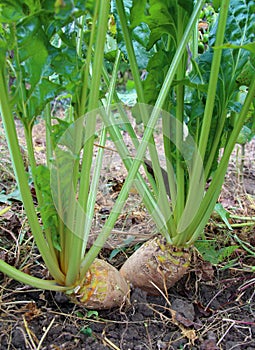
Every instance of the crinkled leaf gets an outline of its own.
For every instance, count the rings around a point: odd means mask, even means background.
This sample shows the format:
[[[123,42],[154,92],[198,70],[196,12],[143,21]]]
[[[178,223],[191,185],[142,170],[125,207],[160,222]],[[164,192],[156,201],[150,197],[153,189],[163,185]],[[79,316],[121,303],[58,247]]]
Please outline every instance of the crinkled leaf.
[[[147,25],[143,23],[141,23],[138,27],[134,28],[133,33],[133,43],[137,61],[140,69],[144,69],[147,67],[149,60],[152,56],[153,54],[153,50],[149,50],[147,49],[149,38],[149,30]]]
[[[42,78],[38,83],[34,89],[32,93],[27,100],[27,106],[29,114],[31,117],[39,115],[44,109],[47,103],[53,100],[57,94],[60,89],[59,85],[52,82],[46,78],[42,77]]]
[[[18,188],[15,189],[15,190],[8,194],[0,193],[0,202],[2,203],[6,203],[11,204],[12,201],[15,200],[13,201],[18,201],[22,202],[22,200],[20,192]]]
[[[19,1],[12,0],[6,1],[2,0],[0,6],[0,22],[7,23],[11,23],[15,21],[17,21],[23,18],[24,16],[23,7],[21,2]]]
[[[13,66],[17,69],[18,75],[12,82],[11,90],[13,94],[12,99],[13,106],[16,106],[18,114],[22,117],[24,122],[30,123],[35,117],[41,113],[47,103],[52,100],[62,91],[68,91],[73,95],[77,94],[77,88],[81,88],[81,79],[80,72],[83,62],[78,56],[75,48],[76,42],[76,33],[72,26],[67,23],[74,20],[77,14],[84,10],[84,2],[74,1],[71,7],[75,6],[75,10],[73,14],[67,17],[64,22],[66,22],[64,31],[62,30],[63,22],[56,14],[55,1],[43,2],[42,11],[28,16],[24,13],[22,18],[16,23],[15,30],[13,35],[16,35],[16,41],[11,40],[17,43],[18,61],[16,54],[13,59]],[[57,48],[53,44],[55,37],[56,30],[59,30],[61,38],[61,47]],[[70,9],[68,6],[62,10],[69,14]],[[51,75],[54,74],[54,83]],[[44,10],[47,10],[47,17],[45,14]],[[26,105],[26,111],[23,110]]]
[[[193,9],[193,1],[191,0],[186,1],[182,0],[177,1],[173,0],[164,1],[152,0],[147,1],[143,0],[144,1],[133,1],[133,5],[131,11],[131,28],[135,28],[137,26],[142,22],[146,23],[148,25],[151,32],[149,41],[147,47],[148,51],[154,45],[156,41],[160,40],[163,34],[169,34],[173,39],[173,41],[176,41],[178,29],[177,22],[178,12],[178,8],[181,7],[184,13],[190,15]],[[183,15],[183,23],[185,26],[186,19]]]
[[[48,55],[47,49],[45,43],[46,38],[44,33],[42,29],[40,21],[38,17],[29,17],[17,25],[16,30],[17,40],[19,52],[19,59],[22,66],[24,70],[23,74],[26,81],[28,82],[32,90],[40,79],[44,65],[45,65]]]
[[[250,128],[245,125],[244,125],[239,134],[237,141],[237,143],[243,145],[250,141],[252,137],[253,136],[252,131]]]
[[[151,31],[150,38],[147,48],[150,49],[157,41],[161,39],[164,34],[167,34],[171,36],[174,42],[177,36],[177,14],[178,8],[175,0],[171,3],[163,1],[150,1],[150,7],[149,11],[151,16],[148,16],[147,23]],[[176,41],[175,44],[176,46]]]
[[[129,23],[130,21],[130,27],[133,29],[132,34],[132,40],[137,61],[139,69],[145,69],[148,63],[149,59],[152,55],[152,52],[146,49],[149,39],[150,32],[147,24],[143,23],[140,16],[141,12],[133,10],[133,7],[138,6],[140,9],[140,1],[133,1],[133,5],[131,0],[125,0],[124,2],[127,21]],[[127,53],[124,40],[119,18],[116,8],[116,6],[113,1],[112,10],[116,21],[117,33],[116,37],[119,49],[123,52],[127,58]],[[137,15],[137,20],[133,17]]]
[[[248,59],[239,75],[238,75],[236,80],[239,85],[242,85],[249,86],[252,80],[255,79],[255,54],[251,54],[251,55]]]
[[[148,73],[144,82],[144,94],[146,99],[146,103],[154,105],[170,64],[174,55],[180,32],[184,30],[193,8],[193,1],[184,1],[170,0],[166,1],[150,0],[146,1],[133,1],[133,5],[131,9],[131,28],[133,28],[133,36],[141,22],[144,22],[148,28],[147,33],[140,44],[149,51],[155,44],[157,47],[157,51],[152,51],[146,69]],[[181,28],[178,28],[178,14],[181,10],[182,14],[182,19],[183,19]]]
[[[245,45],[249,43],[254,42],[255,36],[255,21],[254,16],[255,8],[255,4],[254,0],[231,0],[227,25],[225,33],[226,41],[232,44],[241,45]]]
[[[146,22],[146,19],[145,12],[147,0],[142,0],[138,1],[133,1],[132,7],[130,13],[130,25],[131,29],[133,29],[138,26],[139,26],[141,22]]]
[[[205,158],[205,163],[209,157],[217,129],[223,114],[235,112],[237,114],[240,110],[240,104],[237,100],[239,92],[239,86],[242,84],[248,85],[254,76],[253,67],[253,61],[251,62],[253,55],[250,51],[240,47],[248,44],[254,42],[255,30],[254,1],[238,0],[231,0],[227,22],[225,36],[225,42],[233,44],[239,47],[235,49],[225,48],[222,52],[222,56],[220,72],[218,78],[216,98]],[[213,55],[213,49],[211,48],[203,54],[198,57],[195,68],[189,76],[192,82],[202,84],[208,84],[211,71],[211,66]],[[206,93],[194,90],[192,99],[188,100],[189,107],[186,111],[192,111],[199,104],[205,106],[206,100]],[[203,115],[196,116],[190,112],[188,116],[190,132],[194,136],[202,122]],[[226,118],[221,140],[218,145],[218,149],[223,146],[229,132],[233,129],[229,118]],[[217,26],[217,20],[210,33],[209,45],[214,45]],[[217,154],[211,169],[212,172],[217,163]]]
[[[82,62],[81,61],[78,57],[75,49],[68,47],[63,47],[63,48],[59,50],[55,50],[55,51],[51,56],[51,66],[55,72],[59,75],[61,79],[61,83],[67,84],[70,82],[74,82],[78,83],[81,79],[80,74],[80,70]]]
[[[224,261],[226,259],[230,257],[239,247],[236,245],[232,245],[234,246],[230,246],[224,247],[220,249],[219,248],[217,259],[219,263]]]
[[[146,103],[153,105],[157,97],[162,85],[170,64],[171,62],[171,56],[165,50],[161,49],[155,53],[148,63],[147,68],[148,74],[145,81],[143,82],[144,88],[144,92],[146,100]]]
[[[233,253],[238,247],[237,245],[229,246],[218,249],[217,250],[216,244],[214,241],[210,242],[211,241],[196,241],[195,246],[206,261],[207,261],[214,265],[221,263],[232,255]]]

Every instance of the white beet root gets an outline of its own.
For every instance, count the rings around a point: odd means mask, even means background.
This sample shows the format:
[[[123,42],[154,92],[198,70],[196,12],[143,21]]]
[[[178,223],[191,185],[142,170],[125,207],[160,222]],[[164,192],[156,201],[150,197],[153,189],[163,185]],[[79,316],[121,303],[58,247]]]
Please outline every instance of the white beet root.
[[[176,248],[164,242],[164,240],[157,237],[145,243],[128,258],[120,270],[125,279],[135,287],[138,287],[153,295],[160,294],[159,288],[163,292],[173,286],[178,280],[182,278],[189,268],[190,260],[190,253],[186,250]],[[158,289],[153,285],[154,283],[158,288]]]

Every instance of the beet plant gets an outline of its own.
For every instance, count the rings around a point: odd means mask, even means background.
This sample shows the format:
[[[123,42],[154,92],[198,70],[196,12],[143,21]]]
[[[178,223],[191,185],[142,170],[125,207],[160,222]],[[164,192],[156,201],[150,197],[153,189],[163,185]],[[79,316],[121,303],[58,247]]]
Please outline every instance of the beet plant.
[[[97,255],[87,255],[87,242],[91,227],[107,132],[103,126],[96,136],[96,125],[101,113],[107,113],[112,99],[117,73],[117,63],[114,67],[108,89],[102,86],[102,71],[106,41],[109,34],[109,22],[110,1],[100,1],[90,2],[72,1],[2,1],[0,7],[0,108],[7,141],[17,182],[33,237],[51,277],[48,281],[30,275],[0,260],[0,270],[14,279],[37,288],[66,292],[74,301],[83,303],[88,308],[107,308],[121,305],[128,294],[128,285],[116,269],[105,261],[97,259]],[[44,115],[46,134],[46,165],[37,165],[32,134],[34,126],[40,114]],[[17,121],[20,121],[24,131],[28,156],[30,174],[34,185],[38,205],[34,204],[28,181],[29,176],[24,166],[17,134]],[[51,114],[52,104],[60,101],[66,104],[66,112],[65,117]],[[97,252],[101,249],[111,230],[102,234],[97,242]],[[96,137],[98,143],[101,147],[96,154],[95,165],[92,169],[92,161],[95,154],[94,143]],[[104,108],[100,101],[104,97]]]
[[[227,169],[229,158],[252,106],[255,94],[254,63],[254,1],[234,0],[215,1],[214,5],[218,16],[210,31],[207,51],[197,56],[192,35],[197,29],[197,23],[204,1],[180,1],[134,1],[130,9],[122,0],[116,0],[116,8],[118,16],[120,48],[127,53],[137,93],[138,104],[132,110],[137,122],[145,126],[141,142],[124,115],[123,119],[128,125],[127,129],[134,142],[137,152],[122,190],[123,192],[130,187],[141,165],[147,168],[153,202],[148,201],[147,193],[144,197],[146,205],[157,225],[160,236],[146,243],[127,260],[121,269],[123,276],[134,285],[153,293],[166,290],[182,277],[189,267],[190,249],[195,241],[201,236],[218,199]],[[159,150],[155,140],[157,122],[161,122],[162,142],[164,146],[163,155]],[[133,40],[138,40],[142,48],[148,51],[148,63],[144,66],[140,67],[139,45]],[[146,79],[141,79],[140,68],[146,69]],[[246,88],[245,99],[240,99],[240,90]],[[161,168],[160,159],[164,155],[165,171]],[[150,161],[145,160],[145,153],[148,149]],[[122,151],[119,146],[120,155]]]

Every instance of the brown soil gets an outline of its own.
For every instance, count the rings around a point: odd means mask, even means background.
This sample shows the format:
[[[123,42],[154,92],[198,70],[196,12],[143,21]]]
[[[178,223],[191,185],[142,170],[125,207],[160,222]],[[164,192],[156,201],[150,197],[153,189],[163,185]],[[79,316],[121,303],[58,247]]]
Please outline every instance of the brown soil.
[[[0,273],[0,349],[68,349],[98,350],[103,349],[139,350],[194,349],[208,350],[255,349],[255,251],[254,226],[233,226],[244,222],[237,219],[231,219],[234,230],[230,231],[215,214],[207,225],[206,234],[208,238],[217,240],[218,247],[234,244],[239,246],[232,255],[214,265],[203,260],[197,250],[194,249],[191,269],[180,281],[165,294],[155,297],[150,296],[138,289],[131,290],[131,305],[106,311],[90,311],[69,301],[66,296],[53,292],[39,291],[20,284]],[[42,278],[47,277],[47,272],[33,242],[21,203],[13,198],[10,209],[0,217],[0,257],[14,266],[22,267],[26,272]],[[142,242],[155,235],[156,230],[135,190],[131,195],[129,201],[101,255],[105,259],[118,268],[122,265],[128,255],[132,253]],[[255,162],[255,143],[246,146],[246,155],[243,172],[239,168],[240,159],[238,152],[233,155],[222,193],[219,200],[231,214],[254,217],[255,209]],[[104,222],[123,182],[126,173],[119,166],[118,156],[114,153],[109,157],[101,183],[92,235],[96,236]],[[0,145],[2,153],[0,191],[10,194],[14,187],[14,178],[9,159],[4,149],[5,142],[1,138]],[[42,129],[39,125],[35,138],[39,160],[44,158],[41,153],[44,147],[42,140]],[[2,204],[0,210],[7,206]],[[239,243],[235,240],[237,235]]]

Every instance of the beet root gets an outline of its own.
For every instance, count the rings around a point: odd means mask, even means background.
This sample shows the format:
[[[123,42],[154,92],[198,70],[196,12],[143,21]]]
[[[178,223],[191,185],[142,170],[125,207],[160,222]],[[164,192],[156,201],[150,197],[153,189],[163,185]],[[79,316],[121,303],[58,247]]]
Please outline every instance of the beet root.
[[[126,280],[134,286],[146,291],[150,294],[155,295],[160,294],[159,288],[163,292],[164,292],[175,284],[178,280],[182,278],[189,268],[190,262],[190,252],[186,249],[179,249],[166,243],[164,239],[157,237],[145,243],[126,260],[120,271]],[[153,285],[154,283],[158,288]]]
[[[87,308],[100,310],[104,309],[108,309],[121,306],[128,302],[129,296],[129,287],[126,281],[117,269],[103,260],[96,258],[85,276],[75,289],[75,293],[71,295],[71,299],[75,302],[81,304]]]

